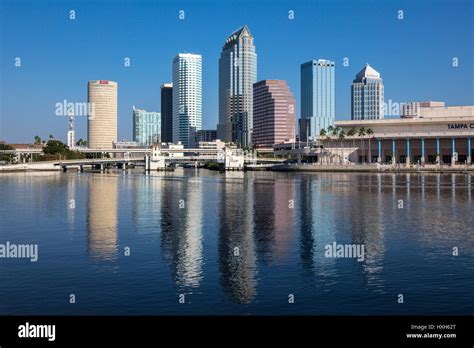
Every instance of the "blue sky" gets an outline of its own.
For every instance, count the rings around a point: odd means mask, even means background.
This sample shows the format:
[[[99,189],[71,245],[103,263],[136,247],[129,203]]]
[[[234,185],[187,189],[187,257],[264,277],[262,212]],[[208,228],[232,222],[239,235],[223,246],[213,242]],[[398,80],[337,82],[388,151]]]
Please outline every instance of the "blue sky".
[[[171,62],[174,55],[183,52],[200,53],[203,57],[203,128],[216,128],[218,113],[218,58],[224,41],[229,34],[246,23],[254,35],[258,59],[258,79],[285,79],[297,99],[297,112],[299,116],[299,64],[312,59],[324,58],[336,61],[336,119],[350,119],[350,86],[355,75],[367,62],[380,72],[385,84],[385,100],[396,102],[431,99],[444,101],[449,105],[474,105],[474,36],[473,2],[469,0],[411,0],[407,1],[369,0],[362,1],[272,0],[226,0],[120,1],[105,0],[79,1],[0,0],[1,60],[0,93],[0,139],[12,142],[31,142],[35,134],[44,137],[53,134],[56,138],[66,140],[67,118],[55,116],[55,104],[64,100],[82,102],[87,100],[87,80],[107,79],[119,82],[119,139],[132,139],[132,105],[152,111],[160,111],[160,85],[171,80]],[[86,119],[76,118],[76,137],[87,138]],[[131,66],[127,68],[123,64],[124,57],[131,57]],[[70,9],[76,10],[76,20],[69,20]],[[15,68],[15,57],[21,57],[22,67]],[[288,10],[294,10],[295,20],[288,20]],[[452,67],[453,56],[459,59],[459,67]],[[185,20],[178,19],[179,10],[185,10]],[[404,20],[397,19],[398,10],[404,10]],[[343,57],[349,58],[349,67],[343,67]]]

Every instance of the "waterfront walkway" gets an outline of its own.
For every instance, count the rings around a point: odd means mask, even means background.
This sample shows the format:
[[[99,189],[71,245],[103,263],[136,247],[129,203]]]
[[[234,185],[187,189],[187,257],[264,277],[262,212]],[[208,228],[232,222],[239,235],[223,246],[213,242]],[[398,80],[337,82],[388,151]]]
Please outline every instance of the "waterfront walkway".
[[[328,165],[304,163],[300,164],[293,163],[289,164],[282,164],[276,165],[271,168],[274,171],[286,171],[317,172],[377,172],[375,173],[383,172],[402,173],[437,172],[441,173],[462,172],[470,172],[474,173],[474,165],[466,166],[468,165],[413,165],[409,166],[401,165],[392,165],[370,164],[354,164],[338,165],[334,164]]]

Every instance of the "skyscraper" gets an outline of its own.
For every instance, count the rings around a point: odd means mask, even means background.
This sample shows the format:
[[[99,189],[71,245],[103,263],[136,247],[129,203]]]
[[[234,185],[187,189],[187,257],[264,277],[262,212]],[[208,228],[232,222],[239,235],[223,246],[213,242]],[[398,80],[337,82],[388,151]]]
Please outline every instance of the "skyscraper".
[[[173,120],[172,97],[172,83],[166,83],[161,86],[161,142],[172,142],[173,140],[172,134],[173,126]]]
[[[321,129],[325,129],[334,124],[335,120],[335,62],[328,60],[320,59],[318,60],[312,60],[301,65],[301,108],[300,131],[300,139],[305,141],[314,139],[320,135]]]
[[[149,112],[144,110],[138,109],[133,106],[133,141],[137,142],[139,146],[145,147],[149,147],[156,143],[161,142],[161,117],[160,113],[156,112]]]
[[[264,80],[254,84],[253,91],[253,113],[254,117],[253,138],[253,144],[257,147],[273,147],[274,144],[286,141],[295,141],[296,118],[295,107],[295,100],[285,81],[281,80]]]
[[[201,55],[193,54],[178,54],[173,60],[173,82],[172,97],[173,119],[173,130],[172,132],[173,142],[181,141],[185,148],[195,147],[195,132],[202,129],[202,59]]]
[[[211,142],[216,140],[217,138],[217,134],[216,130],[206,129],[208,130],[203,130],[197,131],[196,136],[196,141],[197,145],[199,142]]]
[[[117,140],[117,92],[118,86],[116,82],[104,80],[95,80],[88,83],[88,95],[89,111],[94,109],[93,113],[88,115],[88,147],[96,149],[112,149],[114,144]]]
[[[352,120],[360,120],[383,119],[384,115],[384,85],[379,73],[368,64],[356,75],[356,76],[351,87],[351,116]]]
[[[228,142],[232,141],[242,146],[251,146],[253,122],[253,85],[257,80],[257,56],[255,52],[254,38],[247,26],[244,26],[233,33],[227,38],[223,47],[219,61],[219,122],[217,132],[218,139]]]

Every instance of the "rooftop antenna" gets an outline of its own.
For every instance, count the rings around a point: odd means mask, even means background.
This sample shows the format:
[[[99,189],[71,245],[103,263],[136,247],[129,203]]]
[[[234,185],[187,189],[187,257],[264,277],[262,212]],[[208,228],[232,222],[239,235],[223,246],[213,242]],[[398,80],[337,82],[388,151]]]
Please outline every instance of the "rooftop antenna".
[[[74,121],[74,112],[71,110],[68,115],[68,125],[67,140],[67,144],[70,149],[74,149],[75,147],[75,140]]]

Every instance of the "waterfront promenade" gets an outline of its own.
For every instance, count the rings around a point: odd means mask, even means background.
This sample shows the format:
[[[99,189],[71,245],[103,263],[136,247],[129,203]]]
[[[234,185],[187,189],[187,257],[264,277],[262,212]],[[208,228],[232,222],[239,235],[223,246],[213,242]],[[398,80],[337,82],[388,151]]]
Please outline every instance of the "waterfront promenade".
[[[428,172],[443,173],[474,173],[474,165],[421,165],[413,164],[409,166],[396,164],[351,164],[339,165],[335,164],[283,163],[273,165],[267,164],[258,164],[245,164],[245,170],[267,170],[287,172],[341,172],[378,173],[385,172],[408,173]],[[64,171],[64,167],[79,169],[83,166],[88,167],[96,165],[104,165],[103,170],[107,169],[107,165],[115,165],[120,162],[139,162],[144,160],[130,159],[86,159],[88,160],[55,161],[35,162],[31,163],[8,165],[0,166],[0,173],[5,172],[45,171]]]
[[[404,165],[398,165],[368,164],[348,164],[344,165],[330,164],[308,164],[304,163],[300,164],[294,163],[288,164],[277,164],[270,169],[274,171],[297,172],[372,172],[376,173],[385,172],[406,172],[410,173],[425,172],[449,173],[462,172],[469,172],[474,173],[474,165],[468,165],[412,165],[408,166]]]

